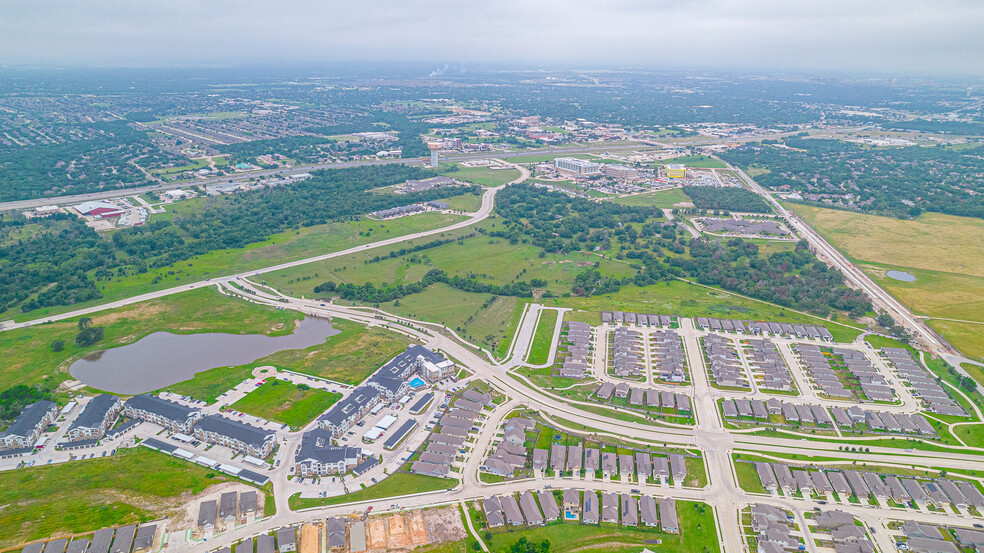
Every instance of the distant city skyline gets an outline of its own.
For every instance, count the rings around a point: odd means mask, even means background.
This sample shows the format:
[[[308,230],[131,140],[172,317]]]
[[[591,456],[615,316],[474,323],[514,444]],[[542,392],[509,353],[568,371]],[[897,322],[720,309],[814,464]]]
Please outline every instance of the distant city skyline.
[[[633,66],[669,69],[923,74],[984,75],[979,57],[984,48],[984,5],[974,0],[934,2],[907,0],[829,0],[804,2],[709,0],[673,2],[663,0],[567,1],[524,2],[519,0],[479,3],[444,0],[371,3],[235,1],[195,2],[184,0],[156,3],[98,0],[82,3],[59,0],[47,2],[8,2],[0,5],[0,65],[73,65],[140,67],[396,61],[433,62],[436,68],[474,64]]]

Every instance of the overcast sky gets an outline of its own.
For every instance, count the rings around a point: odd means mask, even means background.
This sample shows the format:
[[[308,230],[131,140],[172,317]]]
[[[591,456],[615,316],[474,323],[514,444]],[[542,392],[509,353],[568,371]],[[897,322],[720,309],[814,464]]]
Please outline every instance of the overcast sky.
[[[646,66],[655,68],[734,69],[901,73],[932,73],[984,75],[984,1],[980,0],[527,0],[263,1],[241,0],[1,0],[0,5],[0,64],[17,65],[182,66],[367,61],[416,61],[440,63],[501,63],[515,66],[560,64],[579,67]]]

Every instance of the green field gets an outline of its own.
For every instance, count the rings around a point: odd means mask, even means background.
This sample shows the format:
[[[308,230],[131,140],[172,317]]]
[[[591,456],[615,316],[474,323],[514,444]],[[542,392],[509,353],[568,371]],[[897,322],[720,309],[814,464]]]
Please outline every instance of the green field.
[[[228,477],[195,464],[180,460],[141,447],[134,450],[121,450],[115,456],[0,472],[0,502],[3,506],[0,518],[0,547],[9,547],[31,540],[66,533],[81,533],[115,525],[152,520],[168,515],[189,498],[181,495],[200,493],[208,487],[226,481]]]
[[[234,367],[221,367],[199,373],[192,379],[169,386],[168,391],[212,402],[224,392],[250,376],[253,368],[268,365],[355,385],[407,347],[409,340],[403,335],[376,327],[368,328],[356,323],[335,318],[331,325],[342,332],[328,338],[325,343],[300,350],[283,350],[245,365]]]
[[[69,377],[67,370],[72,362],[95,351],[132,343],[153,332],[163,331],[181,334],[208,332],[279,335],[289,334],[302,315],[292,311],[281,311],[221,295],[212,287],[193,290],[92,315],[92,325],[104,327],[105,338],[94,346],[83,348],[75,345],[74,340],[78,333],[77,320],[58,322],[0,332],[0,348],[4,353],[4,362],[0,368],[3,389],[19,384],[43,384],[51,388]],[[50,344],[59,339],[66,344],[61,352],[54,352]]]
[[[312,388],[304,390],[291,383],[271,378],[231,406],[234,410],[241,411],[268,420],[284,423],[295,428],[302,428],[328,409],[341,398],[341,394]]]
[[[701,168],[726,169],[726,165],[720,161],[704,155],[693,155],[689,156],[684,156],[660,161],[658,165],[679,164],[683,164],[690,168]]]
[[[527,363],[533,365],[538,365],[546,363],[549,359],[553,336],[559,312],[555,310],[543,310],[540,314],[540,319],[529,350],[527,359]]]
[[[493,529],[489,546],[491,551],[504,552],[523,537],[534,544],[549,539],[551,553],[589,552],[593,551],[638,553],[643,546],[655,552],[665,551],[684,552],[720,551],[719,541],[712,509],[704,504],[687,501],[677,501],[676,505],[680,527],[680,534],[670,534],[646,527],[628,528],[613,524],[591,525],[558,522],[537,528],[520,530]],[[697,511],[696,506],[703,506],[704,512]],[[653,540],[662,540],[658,545]]]
[[[299,493],[290,497],[289,502],[290,507],[295,510],[323,506],[402,496],[406,495],[454,488],[458,484],[458,480],[440,478],[403,472],[398,472],[388,476],[376,484],[355,492],[328,498],[301,498]]]
[[[984,326],[961,321],[984,322],[984,220],[933,213],[925,213],[912,221],[795,204],[787,205],[881,285],[915,313],[925,316],[954,319],[958,321],[931,320],[927,323],[946,337],[948,341],[970,357],[984,357],[984,341],[980,337]],[[917,278],[912,282],[904,282],[888,278],[886,272],[893,269],[908,272]]]
[[[641,194],[614,198],[611,201],[621,204],[631,206],[650,206],[667,209],[673,209],[677,204],[684,203],[688,204],[692,203],[690,198],[685,194],[681,188],[671,188],[669,189]]]
[[[478,211],[481,207],[482,194],[465,194],[437,200],[448,204],[450,209],[471,213]]]
[[[219,250],[142,274],[134,274],[96,283],[104,295],[102,299],[79,304],[40,309],[26,313],[12,309],[0,314],[0,319],[9,318],[17,320],[38,319],[51,314],[73,310],[219,276],[238,273],[354,247],[362,244],[445,226],[463,220],[463,216],[436,212],[429,212],[385,221],[376,221],[365,219],[306,227],[269,236],[266,241],[249,245],[245,248]],[[196,208],[195,204],[177,206],[178,214]],[[196,202],[197,198],[186,202]]]
[[[496,187],[505,184],[514,180],[521,176],[520,171],[513,168],[492,170],[484,167],[465,167],[457,164],[458,171],[448,171],[444,173],[448,177],[463,181],[471,182],[486,187]]]

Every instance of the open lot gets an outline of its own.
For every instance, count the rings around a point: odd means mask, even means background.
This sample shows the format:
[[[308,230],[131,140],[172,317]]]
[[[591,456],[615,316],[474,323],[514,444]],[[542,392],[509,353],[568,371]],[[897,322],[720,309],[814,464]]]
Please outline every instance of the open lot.
[[[296,428],[304,427],[341,398],[341,394],[329,392],[318,389],[302,389],[292,383],[273,379],[269,380],[232,405],[233,409],[269,420],[284,423]]]
[[[516,179],[520,176],[520,171],[511,168],[494,170],[483,167],[466,167],[458,165],[458,171],[451,171],[444,174],[447,176],[459,180],[471,182],[486,187],[496,187]]]
[[[213,485],[226,481],[227,477],[200,466],[142,448],[132,450],[121,450],[114,456],[55,465],[0,472],[0,502],[3,506],[0,522],[0,547],[7,547],[30,540],[60,533],[80,533],[108,526],[156,519],[180,505],[179,497],[187,493],[198,493]]]
[[[652,206],[667,209],[671,209],[681,203],[691,203],[691,199],[683,192],[682,188],[671,188],[663,190],[624,197],[613,198],[611,201],[621,204],[631,206]]]

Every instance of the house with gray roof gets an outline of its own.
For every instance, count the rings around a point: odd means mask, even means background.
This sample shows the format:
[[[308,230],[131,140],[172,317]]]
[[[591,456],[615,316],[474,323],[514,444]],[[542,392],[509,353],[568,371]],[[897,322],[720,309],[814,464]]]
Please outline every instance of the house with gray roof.
[[[581,518],[582,522],[586,524],[597,524],[599,521],[599,502],[597,492],[590,490],[586,490],[583,495],[582,517]]]
[[[506,522],[511,526],[522,526],[524,523],[524,519],[518,503],[515,497],[510,495],[502,497],[500,501],[504,514]]]
[[[197,526],[201,531],[209,530],[214,528],[217,520],[217,501],[213,499],[214,500],[204,501],[200,503],[197,522]]]
[[[557,500],[553,493],[549,490],[541,490],[536,494],[545,519],[547,521],[553,521],[560,518],[560,509],[558,505]]]
[[[661,521],[661,527],[663,531],[674,534],[679,533],[679,528],[675,504],[675,500],[668,498],[664,498],[659,503],[659,517]]]
[[[505,521],[499,498],[492,496],[482,500],[483,509],[485,513],[487,525],[491,528],[499,527],[505,525]]]
[[[532,526],[541,526],[544,524],[544,520],[533,494],[527,490],[520,495],[520,507],[527,525]]]
[[[383,397],[378,389],[372,386],[358,386],[349,395],[333,405],[331,409],[318,418],[318,423],[321,428],[330,432],[333,438],[347,432],[375,406],[381,402]]]
[[[141,527],[137,530],[133,545],[132,553],[145,553],[151,550],[153,546],[157,531],[157,526],[154,524],[150,524]]]
[[[614,493],[606,493],[602,492],[601,522],[612,523],[617,523],[619,519],[618,494]]]
[[[641,518],[643,524],[648,527],[654,527],[658,526],[658,510],[656,502],[653,497],[644,495],[640,498],[639,502]]]
[[[281,553],[286,553],[296,551],[296,529],[292,526],[286,526],[277,530],[276,537],[278,549],[279,549]]]

